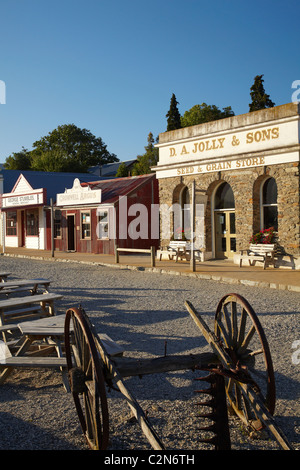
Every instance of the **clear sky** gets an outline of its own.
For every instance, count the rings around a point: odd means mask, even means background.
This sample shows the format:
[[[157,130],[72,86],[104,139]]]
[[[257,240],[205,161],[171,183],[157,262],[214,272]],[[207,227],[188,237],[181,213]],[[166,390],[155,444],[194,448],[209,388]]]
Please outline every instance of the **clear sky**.
[[[249,112],[250,90],[256,75],[264,74],[264,86],[272,101],[279,105],[292,102],[292,82],[300,79],[300,4],[299,0],[123,0],[0,0],[0,80],[6,91],[6,103],[0,105],[0,162],[4,162],[6,157],[24,147],[30,150],[33,143],[60,125],[73,123],[79,127],[88,129],[97,137],[101,137],[110,152],[116,154],[121,161],[132,159],[143,153],[149,131],[155,136],[166,130],[166,114],[169,110],[171,95],[175,93],[181,115],[196,104],[206,103],[221,108],[231,106],[236,115]]]

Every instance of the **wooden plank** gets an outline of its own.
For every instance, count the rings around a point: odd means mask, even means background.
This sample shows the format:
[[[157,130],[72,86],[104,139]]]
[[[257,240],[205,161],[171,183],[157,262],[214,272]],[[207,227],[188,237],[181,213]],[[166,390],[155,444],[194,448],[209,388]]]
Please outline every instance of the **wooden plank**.
[[[51,281],[47,279],[40,278],[38,279],[15,279],[7,281],[0,283],[0,289],[8,288],[12,287],[29,286],[34,286],[38,284],[44,285],[48,285],[52,282]]]
[[[125,350],[117,343],[111,339],[108,335],[104,334],[98,334],[98,336],[101,342],[104,346],[108,354],[108,355],[116,357],[117,356],[122,356]]]
[[[27,356],[29,357],[23,356],[13,356],[5,359],[0,359],[0,368],[13,367],[30,367],[28,368],[35,367],[67,367],[66,359],[62,357],[47,357]]]
[[[49,302],[63,298],[63,295],[59,294],[51,293],[47,293],[38,295],[30,296],[26,296],[18,298],[13,298],[2,300],[0,300],[0,309],[3,309],[11,307],[15,307],[24,305],[32,303],[43,302]]]
[[[217,356],[213,353],[197,353],[199,354],[177,355],[173,355],[147,359],[142,359],[124,358],[114,357],[113,360],[114,364],[122,378],[133,376],[140,376],[158,373],[164,373],[173,371],[193,369],[197,366],[202,367],[207,367],[212,364],[219,364],[220,362]]]

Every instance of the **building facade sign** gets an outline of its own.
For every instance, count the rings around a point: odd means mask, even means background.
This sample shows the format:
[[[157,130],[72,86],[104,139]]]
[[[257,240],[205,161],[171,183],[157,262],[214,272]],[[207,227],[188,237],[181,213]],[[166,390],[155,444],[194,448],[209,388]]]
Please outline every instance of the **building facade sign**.
[[[299,144],[298,131],[298,119],[293,118],[270,126],[262,125],[237,127],[233,132],[232,129],[211,133],[199,137],[185,138],[183,131],[180,141],[162,143],[158,144],[159,150],[159,162],[156,168],[157,178],[162,178],[191,173],[199,173],[223,170],[238,169],[257,166],[268,165],[297,161],[297,154],[287,150],[292,147]],[[287,149],[275,156],[276,149]]]
[[[88,186],[82,187],[78,178],[75,178],[72,189],[66,189],[64,193],[57,194],[57,206],[67,206],[79,204],[90,204],[97,203],[95,204],[101,203],[101,189],[93,190]]]
[[[7,196],[3,195],[2,203],[2,207],[5,208],[14,207],[18,207],[32,205],[43,204],[43,194],[39,193],[37,194],[27,194],[21,195]]]

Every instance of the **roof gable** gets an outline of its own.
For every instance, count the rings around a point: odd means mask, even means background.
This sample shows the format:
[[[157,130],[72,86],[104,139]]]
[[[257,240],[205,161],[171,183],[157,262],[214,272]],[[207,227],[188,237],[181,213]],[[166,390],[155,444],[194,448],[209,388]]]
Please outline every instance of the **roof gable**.
[[[25,193],[33,190],[33,188],[24,176],[23,174],[20,174],[11,192],[14,193]]]

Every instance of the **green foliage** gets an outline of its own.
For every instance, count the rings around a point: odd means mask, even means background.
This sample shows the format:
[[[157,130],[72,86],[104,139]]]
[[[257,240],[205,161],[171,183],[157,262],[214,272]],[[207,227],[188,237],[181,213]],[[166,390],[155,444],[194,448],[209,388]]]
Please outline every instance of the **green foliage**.
[[[128,175],[128,169],[125,163],[123,161],[119,166],[117,171],[116,173],[116,177],[127,177]]]
[[[144,150],[146,150],[145,154],[137,157],[137,161],[134,165],[132,171],[133,176],[145,174],[148,174],[152,172],[151,167],[157,165],[158,159],[158,149],[153,146],[155,142],[151,131],[148,136],[148,143]]]
[[[181,118],[177,105],[179,104],[176,99],[175,95],[173,92],[170,103],[170,108],[167,114],[166,113],[167,121],[167,131],[169,131],[178,129],[182,127],[181,122]]]
[[[13,154],[6,158],[6,160],[4,166],[5,169],[14,170],[29,170],[31,167],[31,161],[30,152],[22,146],[22,150],[19,152],[14,152]]]
[[[264,80],[262,79],[263,75],[257,75],[254,79],[254,83],[250,89],[250,95],[252,99],[252,101],[249,105],[249,110],[250,112],[260,110],[262,109],[274,107],[276,105],[270,99],[269,95],[265,93],[264,85],[263,84]]]
[[[205,103],[200,104],[202,105],[197,105],[193,106],[190,110],[186,111],[181,118],[181,123],[182,127],[186,127],[204,123],[221,119],[228,117],[234,116],[234,112],[230,106],[226,107],[221,110],[215,105],[208,105]]]
[[[90,166],[101,165],[118,161],[116,155],[109,153],[106,146],[100,137],[96,138],[91,132],[86,129],[81,129],[73,124],[59,126],[47,135],[33,143],[33,150],[29,152],[26,151],[26,157],[29,157],[30,165],[28,168],[21,167],[19,153],[7,158],[4,167],[14,169],[28,169],[41,171],[62,172],[86,172]],[[25,163],[25,156],[21,159],[21,163]]]

